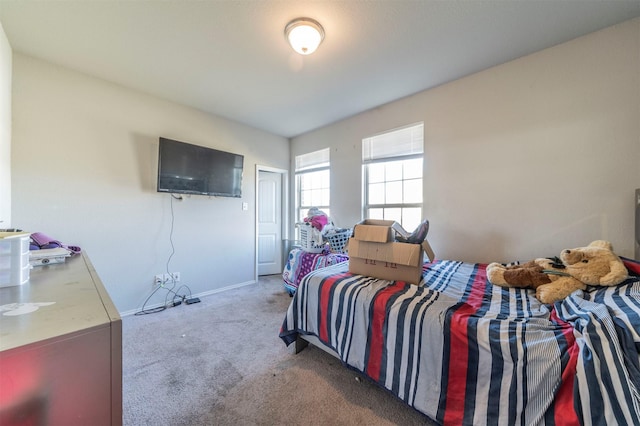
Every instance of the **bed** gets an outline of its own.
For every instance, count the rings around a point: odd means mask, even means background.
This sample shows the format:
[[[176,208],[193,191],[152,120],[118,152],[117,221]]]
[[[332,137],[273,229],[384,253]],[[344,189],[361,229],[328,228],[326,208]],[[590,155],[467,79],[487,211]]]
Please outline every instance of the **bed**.
[[[424,264],[420,285],[377,279],[348,273],[348,263],[341,263],[311,272],[301,282],[292,300],[279,334],[287,345],[295,343],[298,349],[309,341],[337,357],[347,366],[360,372],[412,407],[441,424],[491,425],[586,424],[640,424],[640,263],[624,258],[630,277],[619,286],[577,291],[563,301],[550,306],[539,303],[532,291],[494,286],[486,280],[486,265],[440,260]]]

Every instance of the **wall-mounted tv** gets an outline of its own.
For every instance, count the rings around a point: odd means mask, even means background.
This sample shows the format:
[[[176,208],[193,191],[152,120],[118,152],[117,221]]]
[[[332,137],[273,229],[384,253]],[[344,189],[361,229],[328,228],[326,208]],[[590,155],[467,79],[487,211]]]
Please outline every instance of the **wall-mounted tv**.
[[[244,156],[227,152],[160,137],[159,142],[157,191],[160,192],[190,194],[241,198]]]

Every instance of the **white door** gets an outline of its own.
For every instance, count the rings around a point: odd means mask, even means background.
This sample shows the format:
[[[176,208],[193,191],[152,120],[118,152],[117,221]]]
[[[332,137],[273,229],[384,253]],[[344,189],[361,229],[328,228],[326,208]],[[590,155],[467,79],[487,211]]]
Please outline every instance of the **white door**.
[[[257,245],[258,249],[258,275],[282,274],[282,174],[274,172],[264,171],[260,170],[258,178],[258,209],[257,213],[258,231],[258,241]]]

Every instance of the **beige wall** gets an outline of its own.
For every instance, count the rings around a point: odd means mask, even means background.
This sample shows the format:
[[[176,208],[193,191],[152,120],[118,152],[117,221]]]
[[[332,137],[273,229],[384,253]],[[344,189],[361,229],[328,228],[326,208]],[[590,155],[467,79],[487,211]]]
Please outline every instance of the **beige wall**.
[[[189,286],[193,294],[200,294],[231,286],[253,282],[255,275],[255,164],[287,170],[289,162],[289,141],[284,138],[150,96],[89,76],[20,54],[15,54],[13,80],[13,223],[27,230],[43,232],[68,244],[79,245],[87,252],[119,310],[125,313],[138,309],[150,292],[155,274],[166,272],[170,257],[169,271],[181,272],[183,283]],[[192,196],[172,203],[170,195],[156,192],[158,136],[211,147],[244,155],[243,197],[239,199]],[[175,254],[171,257],[170,233],[172,226],[172,210]],[[164,302],[165,292],[151,302]],[[243,201],[249,204],[248,212],[241,209]]]
[[[351,226],[361,218],[361,139],[382,131],[421,121],[425,124],[425,160],[424,217],[431,221],[430,240],[439,258],[481,261],[524,259],[557,254],[563,248],[584,245],[595,239],[610,239],[619,254],[633,258],[634,189],[640,187],[640,19],[635,19],[377,108],[293,139],[291,156],[331,146],[332,187],[331,212],[339,226]]]
[[[430,240],[439,258],[479,261],[522,259],[558,253],[561,248],[582,245],[596,238],[611,239],[620,255],[633,256],[633,193],[640,183],[640,22],[639,18],[366,112],[294,139],[290,149],[288,140],[19,54],[14,55],[12,72],[3,67],[0,90],[13,86],[13,111],[0,110],[3,133],[12,127],[12,136],[0,136],[0,150],[12,149],[12,226],[44,232],[67,243],[80,245],[87,251],[121,313],[137,310],[150,291],[153,274],[164,272],[171,250],[169,239],[172,206],[168,195],[154,192],[158,135],[245,154],[243,199],[192,197],[173,203],[175,252],[169,268],[180,273],[195,295],[253,281],[255,260],[255,164],[286,169],[294,155],[330,146],[332,157],[332,214],[340,226],[349,226],[361,219],[361,138],[413,122],[425,122],[425,217],[431,220]],[[0,42],[2,63],[12,55],[3,33]],[[249,212],[242,212],[242,202],[249,202]]]
[[[12,73],[12,49],[5,35],[1,22],[0,24],[0,228],[7,228],[11,227],[11,115],[11,95]]]

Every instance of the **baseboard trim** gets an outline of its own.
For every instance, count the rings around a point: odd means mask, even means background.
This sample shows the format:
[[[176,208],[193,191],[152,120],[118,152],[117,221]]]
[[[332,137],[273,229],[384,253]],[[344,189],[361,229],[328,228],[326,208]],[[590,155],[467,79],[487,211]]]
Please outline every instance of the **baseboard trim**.
[[[223,292],[251,285],[256,284],[256,280],[252,280],[244,282],[235,284],[217,289],[212,290],[204,292],[194,295],[196,297],[204,297]]]
[[[201,298],[213,295],[219,293],[243,287],[255,284],[258,282],[254,280],[249,280],[251,281],[247,281],[220,288],[191,295],[191,297],[197,297]],[[140,311],[140,307],[136,309],[122,312],[120,312],[120,316],[123,317],[134,315]],[[163,303],[158,303],[146,306],[145,309],[150,310],[163,306]]]

